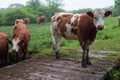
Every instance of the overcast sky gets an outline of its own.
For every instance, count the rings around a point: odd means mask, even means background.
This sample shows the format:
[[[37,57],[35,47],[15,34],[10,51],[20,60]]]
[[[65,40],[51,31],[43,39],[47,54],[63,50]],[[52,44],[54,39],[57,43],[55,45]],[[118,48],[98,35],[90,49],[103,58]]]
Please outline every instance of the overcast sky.
[[[91,9],[98,8],[102,8],[110,6],[113,6],[114,4],[114,0],[63,0],[63,2],[64,6],[62,8],[66,10],[75,10],[85,8],[93,8]],[[9,6],[9,4],[17,3],[21,3],[21,4],[25,5],[27,1],[30,1],[28,0],[0,0],[0,8],[5,8]],[[43,1],[45,0],[41,0]]]

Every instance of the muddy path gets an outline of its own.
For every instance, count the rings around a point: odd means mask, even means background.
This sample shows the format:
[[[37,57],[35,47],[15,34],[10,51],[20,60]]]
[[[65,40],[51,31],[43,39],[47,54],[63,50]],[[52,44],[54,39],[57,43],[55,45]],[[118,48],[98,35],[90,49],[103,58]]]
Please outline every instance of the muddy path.
[[[94,65],[88,66],[86,67],[88,68],[83,68],[82,69],[80,59],[79,61],[75,61],[75,59],[64,59],[56,60],[54,57],[54,55],[47,55],[47,56],[37,59],[31,59],[25,60],[16,64],[11,65],[4,67],[0,69],[0,80],[100,80],[112,66],[113,64],[109,61],[102,57],[96,58],[96,57],[92,55],[90,55],[94,57],[91,60],[93,64]]]

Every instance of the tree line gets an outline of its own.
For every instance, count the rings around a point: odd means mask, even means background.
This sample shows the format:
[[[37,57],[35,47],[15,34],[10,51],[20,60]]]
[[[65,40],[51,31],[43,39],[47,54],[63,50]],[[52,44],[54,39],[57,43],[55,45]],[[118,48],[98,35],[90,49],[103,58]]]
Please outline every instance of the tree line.
[[[30,18],[30,22],[32,23],[36,23],[37,22],[37,18],[40,16],[45,16],[46,18],[46,22],[50,22],[51,16],[56,12],[66,12],[65,10],[60,7],[64,6],[65,5],[61,2],[64,0],[45,0],[45,4],[44,2],[43,4],[41,0],[29,0],[26,4],[25,6],[21,4],[10,4],[7,9],[1,8],[0,11],[0,25],[14,25],[15,18],[16,19],[22,19],[27,17]],[[103,8],[106,10],[111,10],[113,12],[112,16],[119,16],[120,14],[120,0],[115,0],[115,5],[107,7],[108,8]],[[88,8],[86,9],[82,9],[70,11],[66,11],[68,12],[77,13],[84,13],[92,9]]]

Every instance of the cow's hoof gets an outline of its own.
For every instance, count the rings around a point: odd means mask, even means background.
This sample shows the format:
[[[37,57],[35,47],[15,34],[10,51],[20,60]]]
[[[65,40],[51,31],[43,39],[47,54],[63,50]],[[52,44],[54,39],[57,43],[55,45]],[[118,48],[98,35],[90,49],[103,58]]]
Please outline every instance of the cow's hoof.
[[[83,63],[81,64],[83,68],[86,68],[86,64]]]
[[[56,59],[60,59],[60,56],[59,51],[54,52],[56,53]]]
[[[91,65],[93,64],[89,61],[88,63],[87,61],[87,65]]]
[[[60,59],[60,56],[56,56],[56,59]]]

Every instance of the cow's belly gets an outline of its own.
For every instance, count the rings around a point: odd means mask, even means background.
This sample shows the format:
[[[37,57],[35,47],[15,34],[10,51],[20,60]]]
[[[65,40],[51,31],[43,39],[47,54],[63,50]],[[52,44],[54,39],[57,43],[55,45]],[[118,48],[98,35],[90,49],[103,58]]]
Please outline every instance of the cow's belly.
[[[77,35],[75,35],[71,33],[65,33],[63,37],[64,38],[68,40],[77,40]]]
[[[66,24],[65,28],[66,26],[66,31],[63,33],[61,33],[63,38],[70,40],[77,40],[78,39],[77,36],[77,32],[74,32],[71,30],[76,28],[69,25],[70,24]]]

